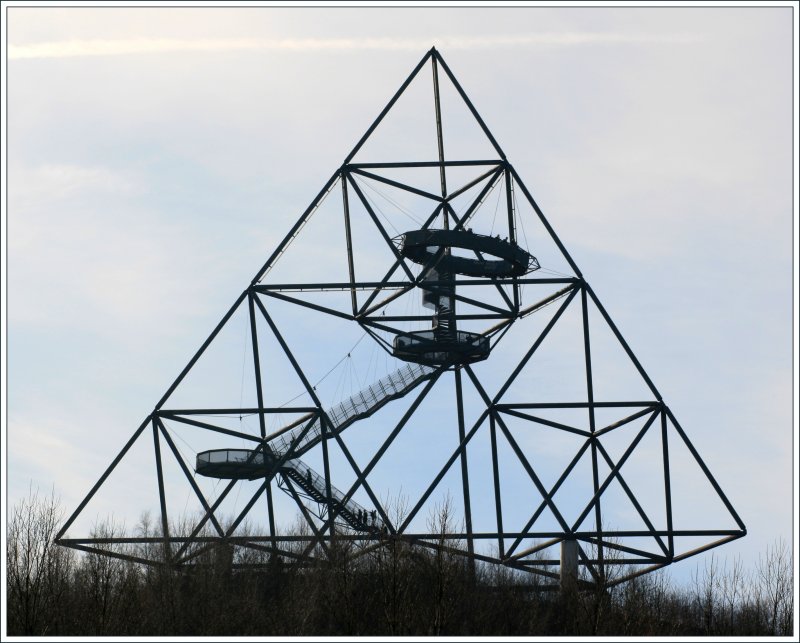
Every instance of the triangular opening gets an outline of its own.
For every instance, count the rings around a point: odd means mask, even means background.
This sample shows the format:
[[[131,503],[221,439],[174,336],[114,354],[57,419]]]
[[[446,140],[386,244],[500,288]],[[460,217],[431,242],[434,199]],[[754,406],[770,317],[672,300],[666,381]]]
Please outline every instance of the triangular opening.
[[[595,401],[655,401],[656,397],[619,340],[597,307],[593,299],[587,296],[588,322],[590,332],[591,354],[594,396]]]
[[[249,316],[247,301],[243,299],[238,304],[233,313],[172,392],[164,401],[163,407],[173,409],[190,409],[205,408],[228,409],[251,408],[257,406],[257,401]]]
[[[258,346],[263,404],[265,408],[308,408],[317,406],[313,390],[316,373],[308,372],[307,365],[318,361],[314,350],[319,344],[307,341],[309,337],[316,337],[317,326],[313,325],[308,315],[302,315],[299,307],[263,295],[254,295],[254,313],[258,339]]]
[[[680,434],[675,428],[672,422],[667,422],[667,435],[669,454],[669,470],[671,489],[673,528],[677,531],[708,529],[716,530],[737,529],[738,525]]]
[[[540,268],[534,273],[537,278],[572,277],[577,276],[570,264],[565,253],[561,250],[543,221],[543,216],[536,211],[526,192],[526,187],[515,178],[512,184],[512,201],[517,229],[516,235],[518,243],[536,258]]]
[[[438,157],[435,108],[430,62],[427,61],[408,85],[352,159],[353,163],[370,163],[392,161],[414,162],[435,161]]]
[[[75,518],[64,536],[68,538],[83,538],[92,533],[113,531],[118,537],[124,535],[131,536],[141,529],[143,523],[151,522],[158,525],[158,533],[161,533],[160,506],[152,424],[147,422],[126,452],[124,456],[107,475],[102,484]]]
[[[439,94],[440,98],[445,158],[449,160],[484,160],[499,159],[500,155],[478,122],[454,84],[445,66],[439,63],[438,68]]]
[[[502,403],[523,402],[588,403],[582,311],[576,296],[569,304],[566,299],[552,307],[533,315],[530,324],[542,330],[526,342],[523,350],[535,349],[502,396]],[[550,321],[557,319],[550,327],[542,323],[547,317]]]
[[[329,283],[349,283],[349,275],[346,232],[341,179],[337,179],[328,191],[324,193],[314,205],[296,234],[285,240],[281,253],[273,262],[269,270],[258,282],[263,285]]]

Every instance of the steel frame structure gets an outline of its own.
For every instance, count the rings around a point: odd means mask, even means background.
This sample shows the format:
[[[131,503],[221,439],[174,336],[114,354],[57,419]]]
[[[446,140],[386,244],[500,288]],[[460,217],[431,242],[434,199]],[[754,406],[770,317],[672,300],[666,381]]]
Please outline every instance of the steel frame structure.
[[[398,540],[556,579],[558,560],[538,555],[562,541],[577,541],[579,557],[590,583],[616,584],[745,536],[745,525],[533,198],[438,51],[429,50],[327,182],[62,527],[55,540],[60,545],[143,563],[179,567],[193,564],[203,552],[221,544],[241,546],[299,562],[314,562],[316,550],[324,556],[335,540],[370,542],[377,546]],[[509,242],[517,243],[513,190],[517,186],[575,275],[567,277],[458,278],[455,286],[479,286],[500,294],[502,306],[457,294],[455,299],[479,309],[480,313],[456,314],[456,319],[491,324],[483,333],[495,346],[515,322],[553,303],[558,310],[531,343],[498,392],[491,396],[470,364],[440,365],[414,395],[413,401],[368,463],[360,468],[332,421],[268,310],[270,300],[278,300],[357,324],[390,354],[392,346],[380,333],[394,335],[405,332],[398,324],[430,321],[430,315],[385,315],[386,305],[420,286],[436,262],[436,256],[415,276],[358,183],[364,177],[429,200],[432,208],[422,228],[428,228],[441,218],[445,228],[463,231],[486,194],[503,179]],[[459,444],[402,522],[394,523],[369,482],[369,475],[443,373],[454,372]],[[213,503],[204,496],[165,424],[166,420],[248,441],[256,453],[264,450],[274,435],[267,434],[266,414],[300,414],[305,423],[290,447],[264,472],[264,480],[231,525],[224,529],[214,513],[238,481],[231,480]],[[326,498],[333,498],[328,443],[338,445],[357,477],[344,496],[349,499],[360,489],[368,495],[385,528],[381,534],[353,532],[337,528],[335,507],[322,505],[315,516],[302,500],[302,491],[284,477],[282,487],[291,494],[312,532],[307,536],[277,534],[273,504],[273,481],[280,483],[278,471],[316,421],[321,425]],[[161,535],[141,538],[67,538],[68,529],[134,444],[146,432],[152,433],[159,493]],[[165,404],[239,307],[247,307],[258,404],[255,408],[169,408]],[[545,403],[505,402],[502,397],[570,305],[580,306],[587,400]],[[432,66],[438,159],[419,162],[358,163],[353,159],[416,76],[428,62]],[[336,184],[341,187],[349,282],[267,283],[265,277]],[[678,530],[673,528],[668,426],[673,428],[734,520],[738,528],[713,530]],[[592,365],[592,338],[588,312],[590,303],[596,307],[651,393],[650,400],[595,401]],[[497,159],[452,161],[445,158],[439,90],[439,73],[443,70],[496,152]],[[554,485],[545,487],[537,470],[509,429],[507,418],[516,418],[582,437],[582,445]],[[660,434],[666,529],[656,529],[620,470],[647,432]],[[265,407],[262,388],[257,321],[268,326],[313,401],[313,405]],[[523,530],[504,530],[500,488],[503,473],[498,461],[498,440],[503,436],[541,496]],[[408,527],[447,472],[459,462],[466,530],[448,534],[411,532]],[[491,441],[495,531],[473,531],[467,447],[478,430],[488,424]],[[356,198],[396,259],[380,280],[357,280],[351,232],[351,202]],[[162,455],[164,444],[177,461],[205,513],[188,536],[171,536],[166,504]],[[593,494],[575,521],[566,520],[553,498],[584,453],[591,454]],[[647,528],[643,530],[603,531],[602,495],[612,482],[619,483]],[[437,194],[378,174],[386,168],[439,168],[441,189]],[[605,435],[638,419],[645,422],[621,457],[614,460],[602,443]],[[267,497],[269,534],[240,536],[235,532],[261,496]],[[247,413],[258,415],[260,435],[253,435],[214,424],[197,417],[207,415],[235,416]],[[349,294],[350,310],[344,311],[308,301],[291,294],[306,291],[340,291]],[[588,429],[551,421],[536,414],[551,409],[586,409]],[[466,376],[486,408],[471,427],[465,421],[463,383]],[[162,553],[153,559],[113,551],[114,544],[160,544]],[[481,173],[473,180],[453,190],[447,185],[446,168],[471,167]],[[527,285],[547,285],[555,290],[537,303],[522,305],[521,288]],[[461,217],[451,202],[483,182],[483,187]],[[613,423],[600,427],[594,413],[601,408],[614,408],[627,415]],[[674,539],[681,537],[708,537],[708,543],[688,551],[677,551]],[[560,530],[535,530],[536,520],[548,509],[557,520]],[[626,538],[652,538],[658,551],[652,552],[624,544]],[[476,542],[497,541],[497,556],[476,552]],[[608,566],[626,565],[626,573],[609,578]],[[297,541],[306,546],[301,554],[286,548]],[[536,546],[520,549],[524,539],[541,539]],[[594,517],[595,529],[580,528],[585,518]],[[605,477],[600,475],[600,462],[611,470]],[[201,533],[210,525],[215,535]]]

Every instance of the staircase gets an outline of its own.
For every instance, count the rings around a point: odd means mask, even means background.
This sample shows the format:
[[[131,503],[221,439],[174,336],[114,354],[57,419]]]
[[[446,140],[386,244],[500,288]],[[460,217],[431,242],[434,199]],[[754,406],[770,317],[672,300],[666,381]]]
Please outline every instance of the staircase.
[[[435,311],[432,324],[435,341],[445,343],[454,341],[456,336],[455,304],[454,297],[455,293],[454,276],[452,272],[439,269],[432,269],[422,281],[423,293],[422,297],[423,305]],[[438,286],[425,286],[430,282],[439,282]]]
[[[376,511],[369,511],[351,499],[345,502],[343,493],[331,484],[331,500],[327,501],[325,478],[314,471],[307,465],[299,460],[286,461],[280,472],[303,490],[305,495],[322,507],[325,507],[342,519],[354,530],[364,532],[380,532],[384,526]],[[288,489],[284,488],[287,493],[291,493]]]
[[[455,316],[453,310],[448,302],[448,298],[442,296],[441,303],[437,307],[437,312],[434,318],[433,323],[434,337],[436,342],[446,343],[456,341],[456,329]]]
[[[274,455],[281,458],[291,449],[290,457],[280,469],[280,473],[299,487],[307,497],[340,517],[355,531],[376,532],[383,528],[383,523],[374,510],[370,512],[353,500],[344,501],[344,494],[331,485],[331,499],[327,498],[325,479],[298,458],[319,443],[322,438],[321,421],[318,416],[299,442],[292,447],[293,442],[305,429],[307,422],[297,423],[278,433],[268,444]],[[326,411],[333,433],[338,434],[358,420],[368,417],[389,402],[405,395],[420,383],[430,377],[435,369],[421,364],[408,364]],[[291,495],[289,488],[281,487],[285,491]]]
[[[389,402],[405,395],[420,383],[430,377],[435,369],[421,364],[407,364],[342,402],[332,407],[326,411],[334,433],[338,434],[356,421],[368,417]],[[305,428],[306,424],[302,423],[286,431],[280,432],[267,444],[277,456],[281,456],[288,451],[297,437]],[[299,457],[319,443],[321,439],[321,421],[318,417],[297,445],[292,449],[291,458]]]

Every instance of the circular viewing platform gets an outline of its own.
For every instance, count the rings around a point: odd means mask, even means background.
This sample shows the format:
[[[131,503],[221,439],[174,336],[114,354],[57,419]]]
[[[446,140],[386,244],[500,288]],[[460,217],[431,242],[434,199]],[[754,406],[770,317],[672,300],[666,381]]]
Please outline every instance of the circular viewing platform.
[[[252,480],[265,477],[275,459],[269,454],[265,460],[264,452],[245,449],[216,449],[198,453],[196,459],[196,472],[202,476],[224,479],[243,479]]]
[[[453,254],[444,254],[436,263],[437,269],[474,277],[504,278],[521,276],[539,268],[537,259],[517,245],[506,240],[462,230],[424,229],[406,232],[399,239],[399,253],[416,263],[424,265],[431,261],[442,248],[460,249],[472,252],[476,257],[471,257]]]
[[[445,364],[463,364],[476,362],[488,358],[490,351],[490,343],[489,338],[476,333],[464,331],[457,331],[450,337],[436,336],[434,330],[424,330],[400,334],[395,337],[393,344],[393,355],[398,358],[407,361],[433,366]]]

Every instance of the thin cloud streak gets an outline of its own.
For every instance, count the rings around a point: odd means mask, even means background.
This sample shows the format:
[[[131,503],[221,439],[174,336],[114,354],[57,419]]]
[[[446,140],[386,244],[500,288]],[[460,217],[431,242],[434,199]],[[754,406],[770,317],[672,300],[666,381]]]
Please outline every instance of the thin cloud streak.
[[[101,39],[57,41],[20,45],[9,45],[8,59],[25,59],[58,58],[202,51],[264,51],[277,50],[300,51],[398,50],[420,51],[429,48],[433,39],[438,47],[450,49],[476,49],[497,47],[576,46],[607,45],[679,44],[699,43],[701,39],[697,34],[682,33],[668,34],[642,34],[567,32],[471,37],[458,36],[429,39],[364,38],[300,39],[211,39],[145,38],[105,40]]]

